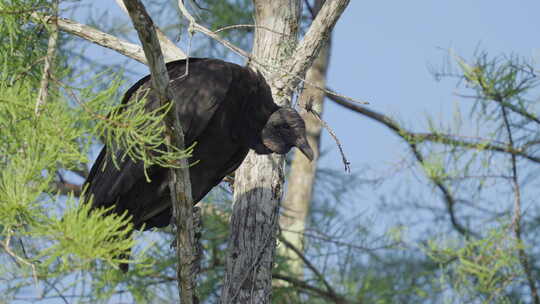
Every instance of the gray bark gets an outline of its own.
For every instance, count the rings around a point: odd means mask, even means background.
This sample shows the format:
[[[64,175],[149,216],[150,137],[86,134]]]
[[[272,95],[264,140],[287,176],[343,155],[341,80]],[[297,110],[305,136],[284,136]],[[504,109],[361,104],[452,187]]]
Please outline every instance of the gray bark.
[[[234,201],[233,214],[231,220],[231,232],[225,282],[221,299],[221,303],[269,303],[271,293],[272,267],[276,243],[275,238],[278,224],[279,206],[282,195],[284,158],[280,155],[267,155],[261,156],[251,152],[236,172],[234,188]],[[281,66],[295,46],[300,12],[300,0],[280,0],[276,1],[254,0],[256,25],[264,26],[284,35],[267,32],[260,28],[256,28],[253,56],[266,65],[273,66]],[[274,85],[270,82],[275,102],[281,105],[288,104],[288,96],[279,96]]]
[[[279,218],[280,201],[283,193],[283,156],[275,155],[258,156],[251,152],[236,172],[234,198],[234,202],[225,280],[220,303],[269,303],[272,283],[272,269],[276,243],[275,239]],[[336,21],[350,1],[344,0],[329,1],[325,4],[300,44],[296,43],[301,4],[301,0],[254,0],[255,14],[256,29],[252,55],[257,67],[264,66],[263,73],[271,88],[275,102],[280,105],[287,105],[290,101],[290,95],[298,84],[313,61]],[[269,27],[272,31],[264,30]]]
[[[49,93],[49,81],[51,77],[52,73],[55,56],[57,47],[58,37],[58,25],[56,21],[58,16],[56,16],[55,20],[50,23],[50,37],[49,35],[47,54],[44,60],[44,65],[42,78],[40,83],[40,87],[35,107],[35,112],[36,116],[39,116],[42,107],[48,99]],[[53,2],[53,8],[56,14],[58,14],[59,1],[57,0]]]
[[[288,186],[285,198],[282,205],[283,211],[280,218],[281,236],[302,253],[304,241],[303,233],[305,229],[307,217],[310,209],[318,159],[319,155],[320,138],[322,126],[319,120],[310,113],[303,111],[302,115],[306,124],[306,130],[309,143],[316,157],[311,162],[301,153],[295,153],[292,161],[290,173],[288,177]],[[325,93],[318,88],[326,88],[326,75],[330,51],[330,39],[322,47],[318,56],[306,75],[306,83],[298,101],[301,106],[311,103],[312,109],[322,115]],[[294,251],[284,245],[279,247],[280,252],[287,258],[290,271],[295,278],[302,279],[303,262]],[[324,0],[317,0],[314,6],[314,14],[318,12]]]

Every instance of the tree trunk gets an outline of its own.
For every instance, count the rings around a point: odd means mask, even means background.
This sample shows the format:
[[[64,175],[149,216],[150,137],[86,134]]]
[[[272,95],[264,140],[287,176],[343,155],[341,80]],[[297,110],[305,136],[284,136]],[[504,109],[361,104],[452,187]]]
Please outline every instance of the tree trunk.
[[[270,303],[273,260],[276,246],[275,237],[278,225],[279,206],[283,191],[283,156],[274,154],[261,156],[255,154],[251,151],[236,173],[235,178],[234,204],[231,222],[231,233],[225,281],[221,299],[221,303]],[[281,67],[295,48],[301,4],[301,0],[254,0],[256,25],[272,29],[256,28],[254,45],[252,54],[257,60],[268,66]],[[287,105],[290,101],[290,96],[280,94],[271,81],[279,75],[264,75],[271,86],[274,100],[279,105]]]
[[[273,258],[275,251],[275,236],[278,224],[279,210],[283,184],[283,156],[274,155],[258,156],[251,152],[236,173],[233,212],[230,228],[229,251],[227,259],[226,275],[221,298],[221,303],[270,303]],[[333,0],[325,3],[301,42],[297,45],[297,34],[302,0],[253,0],[255,7],[255,18],[256,28],[252,63],[259,67],[271,88],[274,100],[279,105],[289,105],[291,95],[312,63],[340,16],[351,0]]]
[[[288,181],[287,192],[282,205],[283,213],[280,218],[281,236],[301,252],[303,252],[303,235],[306,224],[306,219],[310,209],[319,152],[321,129],[322,125],[312,114],[304,111],[302,115],[306,124],[306,130],[309,143],[314,152],[315,158],[311,162],[301,153],[295,153],[292,163]],[[313,110],[322,115],[325,92],[308,84],[313,84],[320,88],[326,87],[326,76],[330,51],[330,38],[322,47],[318,56],[307,73],[305,86],[299,100],[300,105],[305,105],[311,102]],[[303,263],[296,253],[283,244],[278,247],[281,254],[287,258],[289,269],[294,277],[301,280],[303,276]],[[325,0],[316,0],[313,9],[315,16],[320,9]]]

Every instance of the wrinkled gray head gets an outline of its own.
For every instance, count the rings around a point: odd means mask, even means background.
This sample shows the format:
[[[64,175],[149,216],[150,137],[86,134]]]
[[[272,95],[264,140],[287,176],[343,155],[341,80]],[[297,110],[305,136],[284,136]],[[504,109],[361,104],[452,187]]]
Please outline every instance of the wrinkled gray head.
[[[265,146],[254,150],[260,154],[274,153],[283,154],[287,153],[293,146],[297,147],[308,159],[313,160],[313,151],[307,142],[305,124],[300,115],[293,109],[289,107],[281,107],[271,115],[261,133],[262,144]]]

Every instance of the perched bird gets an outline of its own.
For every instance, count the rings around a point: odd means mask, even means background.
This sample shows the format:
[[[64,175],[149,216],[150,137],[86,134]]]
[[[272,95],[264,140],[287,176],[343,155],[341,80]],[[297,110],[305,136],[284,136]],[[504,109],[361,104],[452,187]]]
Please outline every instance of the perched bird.
[[[269,86],[260,74],[245,67],[215,59],[189,58],[189,74],[185,76],[186,64],[185,60],[171,62],[167,64],[170,81],[170,87],[184,133],[186,147],[196,142],[190,163],[199,161],[189,168],[193,202],[197,203],[227,175],[234,171],[242,162],[251,148],[258,154],[280,153],[285,154],[294,146],[300,149],[309,159],[313,159],[313,152],[307,142],[304,122],[297,112],[289,107],[280,107],[274,103]],[[168,226],[172,215],[168,183],[168,168],[153,166],[146,168],[151,182],[145,178],[143,163],[129,158],[121,159],[124,151],[105,146],[95,162],[85,183],[88,198],[92,198],[92,208],[115,206],[112,210],[120,215],[127,210],[136,229]],[[143,90],[147,90],[145,109],[150,110],[159,107],[159,99],[150,91],[150,75],[140,80],[127,91],[121,103],[128,103]],[[118,167],[113,164],[111,154],[116,154],[118,162]]]

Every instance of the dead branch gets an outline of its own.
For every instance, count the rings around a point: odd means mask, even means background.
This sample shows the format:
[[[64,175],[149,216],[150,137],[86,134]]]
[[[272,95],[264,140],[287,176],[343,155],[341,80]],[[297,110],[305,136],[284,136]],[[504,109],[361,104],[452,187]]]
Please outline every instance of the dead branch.
[[[275,279],[284,281],[289,283],[298,288],[303,292],[312,293],[316,295],[321,296],[337,304],[361,304],[361,301],[354,302],[347,299],[340,295],[334,295],[318,287],[309,284],[304,281],[300,280],[281,274],[277,273],[273,273],[272,276]]]
[[[416,159],[420,164],[424,164],[425,160],[417,145],[420,142],[431,139],[434,141],[441,138],[437,136],[419,136],[418,134],[408,131],[391,118],[383,114],[378,113],[363,106],[355,104],[352,104],[333,95],[326,95],[329,99],[342,106],[374,120],[386,126],[405,141],[411,150]],[[455,213],[456,200],[449,189],[441,180],[433,178],[426,174],[426,176],[442,193],[450,219],[452,226],[461,234],[466,237],[473,236],[478,236],[460,223]],[[453,142],[457,140],[446,138],[445,141],[450,142]],[[461,142],[462,144],[471,145],[470,143]],[[480,143],[475,146],[480,146]],[[443,143],[444,141],[437,141]]]
[[[524,242],[522,237],[521,230],[521,190],[518,178],[517,160],[516,155],[512,154],[510,155],[511,161],[511,176],[514,195],[514,212],[512,221],[512,225],[515,237],[520,243]],[[517,250],[519,256],[519,260],[527,279],[529,289],[535,304],[540,304],[540,299],[536,285],[536,281],[534,277],[530,266],[529,257],[525,251],[524,247],[519,246]],[[512,130],[510,121],[504,101],[501,99],[497,100],[500,105],[505,129],[506,131],[510,147],[514,148],[514,136]]]
[[[312,19],[315,19],[316,15],[315,11],[317,11],[318,13],[319,8],[315,9],[312,7],[309,1],[310,0],[304,0],[304,3],[310,14]]]
[[[22,264],[26,265],[30,267],[32,271],[32,276],[37,290],[38,288],[39,290],[39,284],[37,272],[36,267],[33,263],[22,257],[13,252],[10,246],[10,244],[12,236],[12,231],[8,229],[7,230],[7,234],[2,242],[1,240],[0,243],[0,247],[2,247],[7,254],[15,260],[17,264]]]
[[[113,50],[123,55],[138,61],[144,64],[147,64],[142,47],[136,44],[134,44],[118,38],[112,35],[105,33],[87,25],[81,24],[69,19],[63,18],[56,18],[59,30],[69,33],[99,45]],[[53,17],[36,13],[31,13],[33,18],[40,21],[52,22]]]
[[[55,56],[57,46],[58,36],[58,24],[54,21],[50,23],[50,33],[48,43],[47,53],[44,62],[43,73],[41,81],[37,99],[35,107],[35,115],[38,117],[41,111],[41,107],[45,104],[48,98],[49,94],[49,83],[50,77],[52,73],[52,67]],[[55,14],[58,14],[58,0],[56,0],[52,3]]]
[[[140,45],[134,44],[86,25],[78,23],[72,20],[65,18],[57,18],[57,22],[59,30],[69,33],[104,47],[115,51],[127,57],[147,65],[143,50]],[[327,88],[322,88],[312,83],[306,81],[304,78],[297,75],[293,75],[284,68],[274,67],[269,67],[252,58],[248,53],[230,43],[217,35],[219,31],[225,30],[225,28],[213,32],[194,22],[194,29],[204,34],[217,41],[237,54],[245,58],[250,62],[254,63],[263,72],[268,74],[276,70],[284,74],[296,78],[298,82],[303,82],[325,92],[328,95],[336,96],[354,103],[363,104],[368,104],[368,102],[358,100],[338,93]],[[168,45],[163,50],[166,62],[175,60],[185,58],[185,54],[182,50],[171,42],[167,43],[168,37],[158,34],[161,46]],[[32,13],[32,17],[41,21],[52,22],[53,17],[36,13]],[[264,27],[253,25],[256,28],[262,28],[281,35],[286,35]],[[182,53],[184,57],[180,57]],[[174,48],[169,46],[174,45]]]
[[[289,69],[289,74],[285,77],[281,78],[276,85],[280,88],[279,84],[282,84],[281,88],[289,87],[288,91],[284,92],[286,95],[292,93],[294,88],[298,85],[300,81],[304,76],[307,70],[315,59],[324,42],[328,39],[329,35],[335,24],[351,0],[334,0],[325,2],[316,16],[302,40],[296,47],[290,60],[285,64]]]
[[[311,105],[312,101],[310,100],[306,106],[305,109],[314,116],[317,120],[321,122],[321,123],[331,136],[334,140],[340,152],[344,166],[345,171],[349,173],[350,173],[350,163],[346,157],[341,144],[337,136],[333,130],[321,117],[318,112],[313,109]]]
[[[302,252],[286,239],[280,236],[279,241],[285,245],[294,252],[313,273],[323,284],[326,288],[327,292],[335,298],[337,297],[337,293],[325,278],[323,274],[312,264]]]
[[[414,133],[404,128],[391,118],[383,114],[373,111],[364,106],[352,104],[332,94],[327,94],[327,97],[334,102],[348,109],[381,123],[391,130],[399,136],[405,138],[409,141],[419,143],[428,141],[437,143],[454,145],[470,149],[479,150],[488,150],[503,153],[512,154],[524,158],[536,163],[540,163],[540,157],[528,154],[523,149],[506,145],[499,145],[491,143],[481,142],[471,142],[457,139],[453,137],[444,134],[426,133]]]
[[[234,25],[231,25],[222,27],[214,31],[216,34],[223,31],[235,29],[246,28],[254,28],[263,29],[269,32],[274,33],[280,35],[288,36],[289,35],[285,33],[281,33],[277,31],[275,31],[267,27],[258,25],[250,24],[238,24]]]
[[[82,186],[77,184],[72,183],[65,181],[57,181],[53,183],[54,187],[54,190],[58,193],[64,195],[72,195],[76,197],[80,197],[82,193]]]
[[[178,0],[178,6],[184,17],[188,20],[189,24],[188,30],[189,32],[198,31],[215,40],[222,44],[229,49],[239,55],[246,58],[251,59],[251,55],[245,51],[231,43],[223,39],[218,35],[214,32],[197,23],[195,19],[189,12],[183,3],[183,0]]]
[[[166,62],[175,60],[184,59],[187,57],[185,53],[168,38],[159,27],[155,26],[156,32],[160,45],[162,51],[165,57]],[[127,14],[129,14],[122,0],[115,0],[118,6]]]
[[[177,273],[180,298],[184,304],[199,303],[196,293],[196,271],[197,251],[195,242],[193,214],[193,208],[189,170],[187,159],[181,159],[179,169],[170,168],[170,174],[169,185],[174,218],[176,223],[177,255]],[[142,43],[144,52],[150,66],[152,87],[159,97],[162,106],[171,100],[173,95],[169,87],[169,78],[156,32],[154,24],[140,0],[123,0],[126,8]],[[178,112],[174,109],[166,114],[166,124],[165,139],[168,146],[172,145],[180,149],[185,149],[183,130],[178,117]]]

